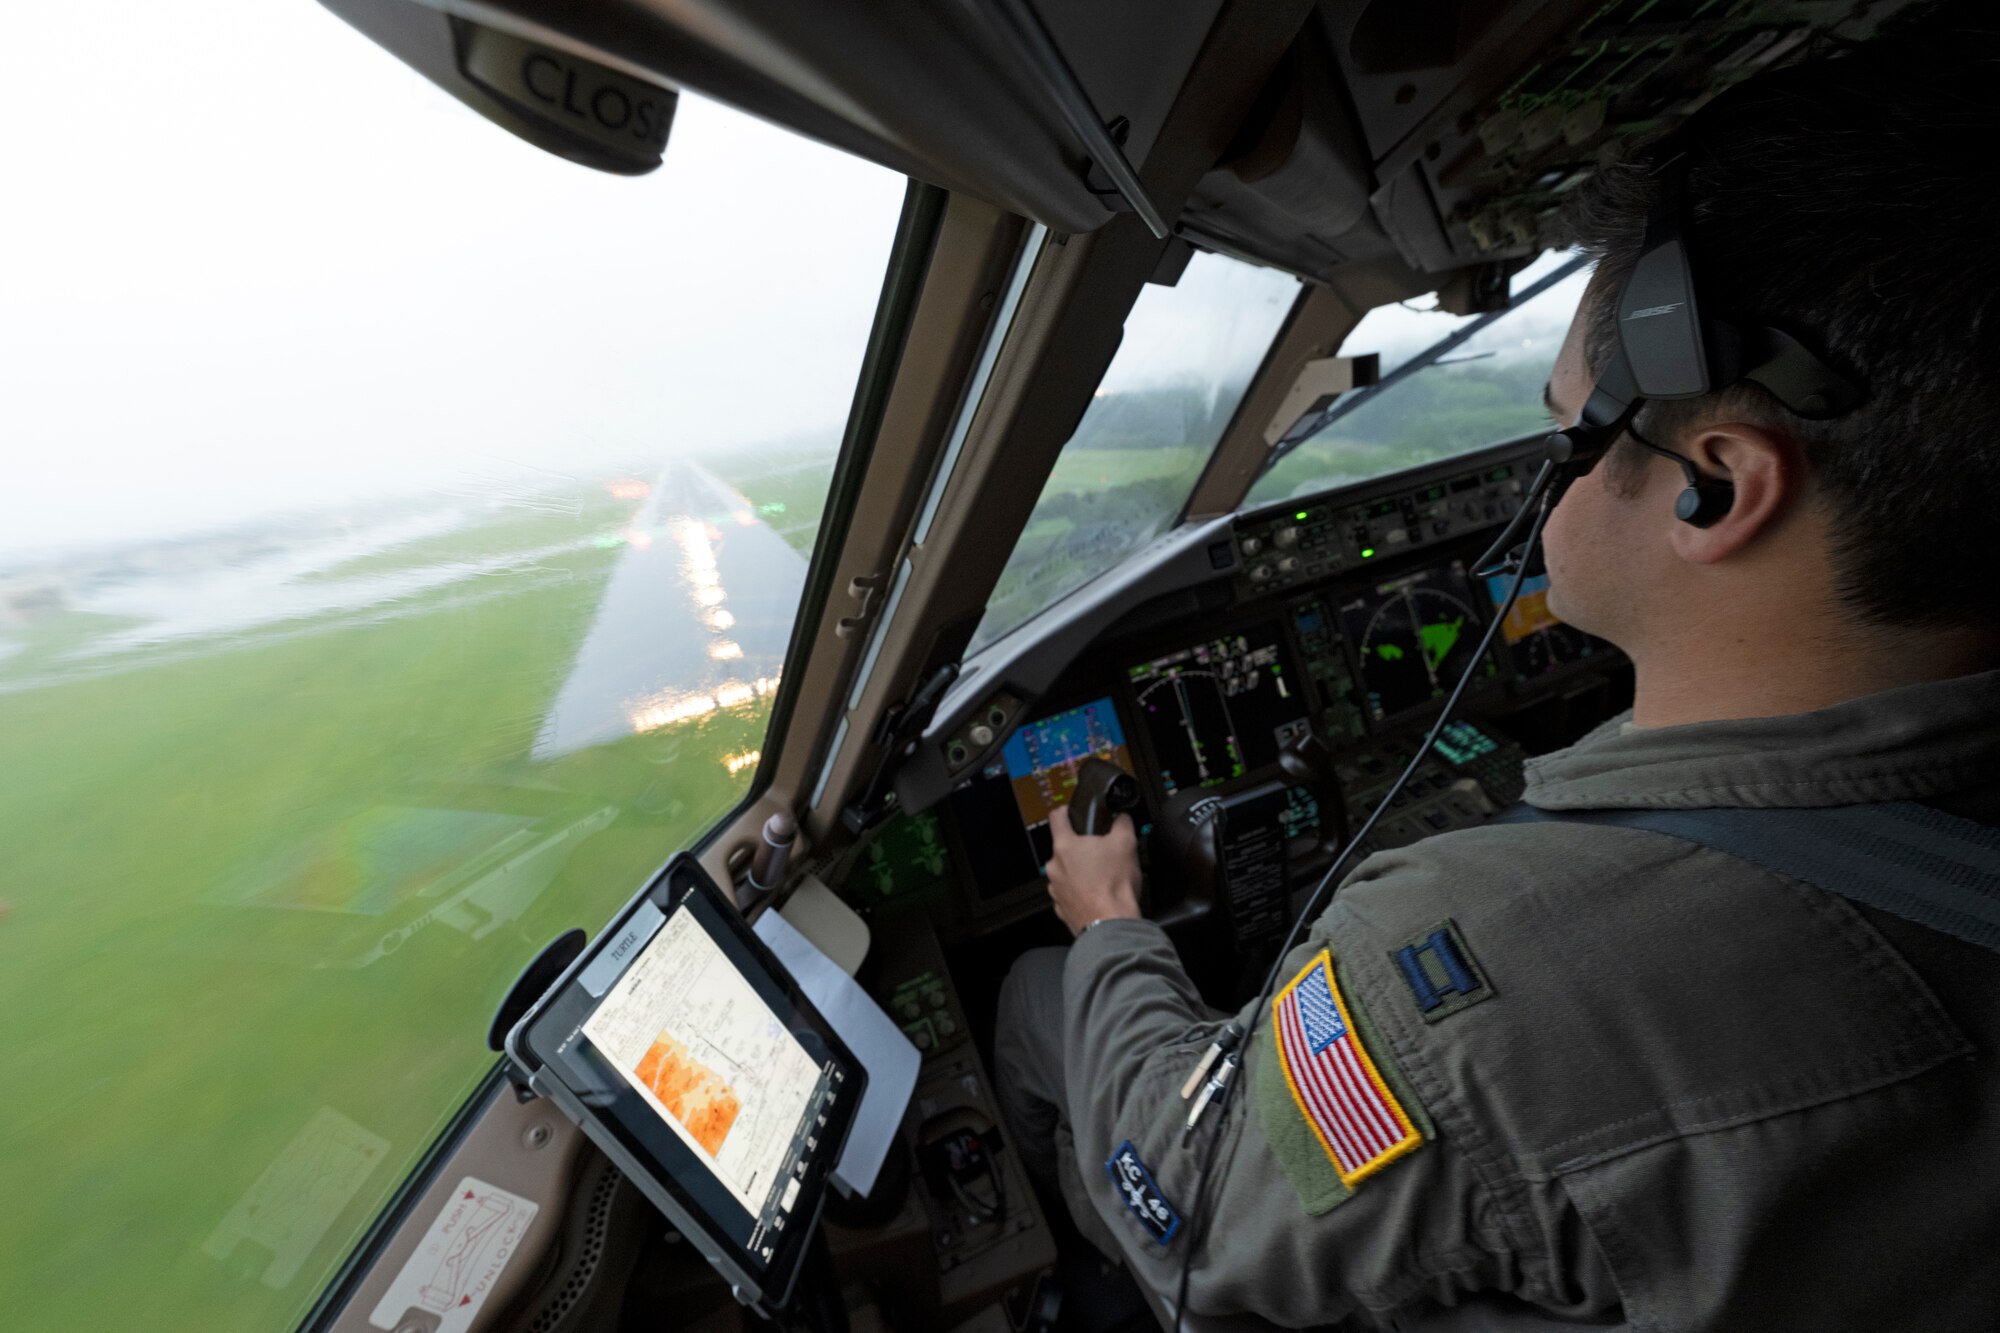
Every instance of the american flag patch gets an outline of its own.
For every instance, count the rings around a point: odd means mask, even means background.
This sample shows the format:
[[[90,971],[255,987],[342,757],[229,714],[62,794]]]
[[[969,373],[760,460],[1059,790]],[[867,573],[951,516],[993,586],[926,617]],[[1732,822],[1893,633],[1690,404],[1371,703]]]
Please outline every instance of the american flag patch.
[[[1291,1095],[1346,1186],[1350,1186],[1419,1146],[1424,1140],[1353,1031],[1351,1014],[1340,994],[1329,951],[1322,951],[1273,1001],[1273,1036]]]

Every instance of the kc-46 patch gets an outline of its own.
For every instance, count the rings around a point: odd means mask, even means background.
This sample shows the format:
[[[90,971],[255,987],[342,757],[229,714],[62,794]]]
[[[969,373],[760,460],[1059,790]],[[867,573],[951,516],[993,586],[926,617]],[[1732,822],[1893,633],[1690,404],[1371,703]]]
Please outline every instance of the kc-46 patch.
[[[1181,1220],[1177,1212],[1161,1193],[1150,1172],[1139,1156],[1133,1144],[1128,1140],[1121,1145],[1106,1163],[1106,1168],[1121,1198],[1157,1243],[1164,1247],[1177,1233]]]
[[[1274,999],[1270,1016],[1277,1068],[1295,1110],[1286,1115],[1279,1092],[1259,1098],[1268,1137],[1310,1212],[1322,1212],[1347,1198],[1357,1183],[1423,1144],[1426,1126],[1409,1111],[1364,1044],[1353,1012],[1341,992],[1330,953],[1322,950]],[[1300,1134],[1299,1116],[1311,1135]]]

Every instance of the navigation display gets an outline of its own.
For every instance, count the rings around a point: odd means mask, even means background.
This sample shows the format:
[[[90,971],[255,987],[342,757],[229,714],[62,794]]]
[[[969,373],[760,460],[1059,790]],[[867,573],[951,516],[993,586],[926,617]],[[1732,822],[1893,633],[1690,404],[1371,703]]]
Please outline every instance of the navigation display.
[[[1549,577],[1545,574],[1523,580],[1521,593],[1501,625],[1500,633],[1517,674],[1526,680],[1540,677],[1595,655],[1608,646],[1604,641],[1565,624],[1548,608]],[[1513,577],[1505,575],[1485,579],[1491,608],[1496,609],[1504,603]]]
[[[1390,580],[1340,606],[1341,623],[1355,650],[1364,698],[1372,717],[1379,723],[1417,710],[1449,693],[1471,660],[1484,624],[1474,607],[1474,598],[1461,564],[1454,561]],[[1475,679],[1496,677],[1497,668],[1490,658],[1480,662]]]
[[[821,1087],[823,1068],[756,992],[693,913],[681,911],[670,916],[638,960],[624,973],[583,1027],[583,1033],[752,1218],[785,1214],[795,1201],[800,1184],[790,1168],[798,1135]]]
[[[1309,704],[1277,622],[1267,622],[1196,644],[1130,668],[1128,675],[1137,698],[1139,713],[1166,792],[1217,785],[1276,761],[1281,745],[1309,728]]]

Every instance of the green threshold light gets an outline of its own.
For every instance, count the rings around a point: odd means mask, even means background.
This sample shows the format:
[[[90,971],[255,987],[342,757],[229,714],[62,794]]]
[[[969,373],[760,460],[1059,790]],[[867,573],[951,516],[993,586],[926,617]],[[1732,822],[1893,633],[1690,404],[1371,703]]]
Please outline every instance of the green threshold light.
[[[1295,520],[1303,522],[1308,518],[1308,511],[1300,511],[1295,514]]]
[[[1374,548],[1363,548],[1360,553],[1361,557],[1365,559],[1370,558],[1375,554]]]

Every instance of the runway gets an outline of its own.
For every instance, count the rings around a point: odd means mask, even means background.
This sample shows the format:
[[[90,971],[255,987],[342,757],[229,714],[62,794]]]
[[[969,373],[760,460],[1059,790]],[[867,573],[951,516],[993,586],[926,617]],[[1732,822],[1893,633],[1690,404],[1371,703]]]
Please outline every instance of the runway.
[[[588,631],[536,738],[534,756],[548,758],[768,695],[779,677],[806,575],[807,559],[759,518],[743,498],[698,465],[674,462],[662,471],[639,515],[623,533],[625,545]]]

